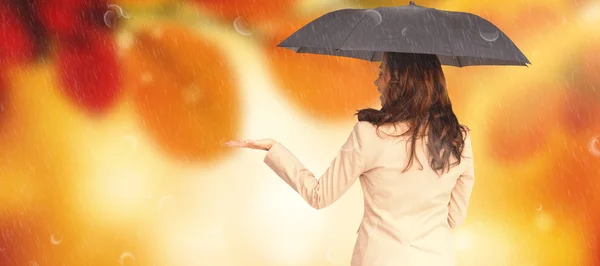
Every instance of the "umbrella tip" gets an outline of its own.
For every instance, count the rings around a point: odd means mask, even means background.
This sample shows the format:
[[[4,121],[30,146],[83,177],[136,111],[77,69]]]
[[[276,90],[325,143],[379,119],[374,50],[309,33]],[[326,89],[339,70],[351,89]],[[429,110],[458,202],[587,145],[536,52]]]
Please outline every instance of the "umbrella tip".
[[[409,5],[415,5],[415,2],[413,1],[409,1]]]

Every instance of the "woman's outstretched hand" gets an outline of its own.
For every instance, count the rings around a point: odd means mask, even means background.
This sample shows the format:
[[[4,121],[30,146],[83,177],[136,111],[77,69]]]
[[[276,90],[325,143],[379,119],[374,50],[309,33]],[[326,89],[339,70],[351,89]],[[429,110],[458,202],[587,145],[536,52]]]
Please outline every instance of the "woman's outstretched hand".
[[[225,143],[226,146],[231,147],[247,148],[254,149],[258,149],[267,151],[276,143],[277,143],[275,140],[268,138],[264,139],[256,140],[247,139],[245,140],[239,140],[229,141]]]

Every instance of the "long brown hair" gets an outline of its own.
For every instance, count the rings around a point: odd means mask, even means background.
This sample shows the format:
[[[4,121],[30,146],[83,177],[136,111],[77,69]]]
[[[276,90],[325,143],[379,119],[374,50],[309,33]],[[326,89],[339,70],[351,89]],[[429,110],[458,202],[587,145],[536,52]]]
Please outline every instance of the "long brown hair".
[[[359,110],[356,114],[359,121],[367,121],[376,126],[378,132],[381,125],[388,123],[407,122],[408,129],[405,133],[391,136],[398,137],[404,137],[410,135],[411,148],[409,161],[403,173],[412,166],[415,155],[416,140],[428,136],[427,146],[429,153],[429,164],[435,172],[447,170],[456,165],[460,164],[462,152],[464,147],[466,134],[470,129],[464,125],[460,125],[453,111],[450,99],[447,92],[445,79],[440,62],[436,55],[388,52],[384,54],[387,61],[387,70],[391,75],[391,79],[383,92],[384,102],[381,110],[370,108]],[[457,162],[450,164],[450,155],[457,157]]]

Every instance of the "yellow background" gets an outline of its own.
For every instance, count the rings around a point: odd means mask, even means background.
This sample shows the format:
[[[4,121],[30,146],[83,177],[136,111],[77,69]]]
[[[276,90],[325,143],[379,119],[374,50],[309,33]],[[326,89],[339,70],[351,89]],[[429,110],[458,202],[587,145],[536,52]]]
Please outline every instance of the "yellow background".
[[[379,63],[294,53],[274,46],[303,24],[325,13],[342,8],[368,8],[386,5],[404,5],[409,1],[287,0],[274,4],[270,1],[215,1],[123,0],[115,2],[130,16],[114,32],[118,60],[125,77],[117,105],[100,115],[93,115],[63,95],[53,60],[22,65],[9,70],[8,90],[0,120],[0,265],[165,265],[348,265],[363,208],[362,192],[357,182],[336,204],[316,212],[263,163],[264,151],[224,148],[220,144],[228,139],[272,138],[283,143],[317,176],[324,172],[355,123],[354,110],[368,107],[379,108],[375,85]],[[476,182],[466,223],[454,231],[459,265],[469,266],[494,265],[542,266],[561,265],[600,265],[600,55],[600,2],[591,0],[507,1],[416,1],[419,5],[476,13],[498,25],[516,43],[533,64],[528,67],[500,67],[444,68],[454,108],[460,122],[473,129]],[[146,66],[150,58],[137,54],[145,37],[147,47],[160,46],[176,54],[170,62]],[[189,77],[206,99],[221,107],[187,103],[186,87],[176,82]],[[144,107],[139,109],[140,96],[153,100]],[[149,123],[153,115],[162,115],[163,120]],[[143,71],[153,67],[153,76]]]

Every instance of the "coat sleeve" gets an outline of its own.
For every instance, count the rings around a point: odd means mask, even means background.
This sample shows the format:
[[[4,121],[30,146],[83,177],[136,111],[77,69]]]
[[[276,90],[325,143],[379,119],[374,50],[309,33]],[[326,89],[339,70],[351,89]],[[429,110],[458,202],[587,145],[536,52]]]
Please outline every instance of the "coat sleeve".
[[[272,170],[290,186],[303,197],[306,202],[316,209],[321,209],[330,205],[343,195],[366,169],[365,162],[363,155],[364,150],[363,143],[363,122],[358,122],[326,171],[319,179],[310,171],[284,146],[280,143],[276,143],[266,154],[264,161]]]
[[[463,222],[467,215],[467,210],[474,183],[474,173],[473,154],[470,133],[468,133],[465,142],[465,146],[463,152],[463,156],[462,160],[465,160],[466,168],[462,174],[459,177],[456,184],[451,193],[451,198],[448,207],[449,211],[448,216],[448,222],[451,228],[456,228]]]

